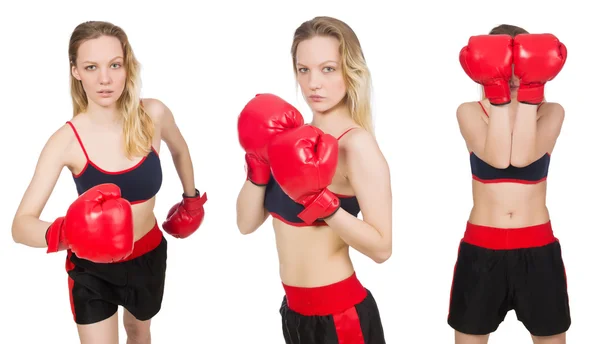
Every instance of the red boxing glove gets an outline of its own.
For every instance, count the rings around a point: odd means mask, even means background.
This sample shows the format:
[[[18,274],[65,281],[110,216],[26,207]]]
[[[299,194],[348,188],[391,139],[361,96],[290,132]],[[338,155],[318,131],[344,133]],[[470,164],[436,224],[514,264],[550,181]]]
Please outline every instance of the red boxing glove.
[[[545,83],[555,78],[562,69],[566,61],[567,55],[567,49],[553,34],[518,34],[514,40],[514,47],[513,51],[515,68],[515,74],[520,80],[520,84],[518,92],[517,100],[522,103],[531,104],[536,105],[542,103],[544,96],[544,89]]]
[[[205,211],[203,207],[207,200],[206,192],[201,197],[198,190],[196,190],[196,195],[192,197],[183,195],[183,200],[171,208],[165,220],[162,225],[164,231],[177,238],[187,238],[199,228],[203,221],[205,215]]]
[[[270,94],[258,94],[245,106],[238,118],[238,135],[240,144],[246,152],[246,157],[247,179],[256,185],[263,186],[267,185],[271,174],[267,150],[267,146],[273,137],[287,130],[299,127],[304,124],[304,120],[300,112],[294,107],[276,95]]]
[[[134,245],[134,235],[132,209],[130,203],[122,198],[119,187],[113,184],[102,184],[91,188],[81,195],[70,206],[65,216],[55,220],[46,232],[46,239],[48,246],[47,252],[51,253],[70,248],[78,257],[98,263],[109,263],[122,260],[132,253]]]
[[[467,45],[460,52],[459,57],[460,63],[463,69],[470,78],[477,83],[482,85],[486,96],[492,105],[504,105],[511,102],[509,82],[512,75],[513,54],[512,37],[508,35],[482,35],[471,37]]]
[[[338,141],[332,136],[324,133],[319,129],[310,125],[305,125],[296,129],[281,134],[273,139],[268,150],[271,163],[271,169],[274,177],[286,194],[297,203],[301,204],[306,208],[297,216],[307,224],[311,224],[319,219],[324,219],[334,214],[340,207],[339,198],[326,188],[331,184],[335,173],[338,160]]]

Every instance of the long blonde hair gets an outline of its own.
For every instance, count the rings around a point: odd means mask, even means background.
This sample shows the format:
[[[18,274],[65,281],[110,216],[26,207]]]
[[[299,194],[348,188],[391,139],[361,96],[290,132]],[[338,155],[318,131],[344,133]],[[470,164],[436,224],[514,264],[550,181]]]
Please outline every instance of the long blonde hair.
[[[320,16],[312,19],[301,24],[295,31],[291,51],[293,66],[295,75],[297,78],[297,56],[296,56],[298,45],[303,41],[318,36],[323,36],[336,38],[339,42],[339,50],[342,62],[342,71],[347,89],[346,95],[344,99],[345,104],[348,108],[352,119],[359,125],[371,133],[374,133],[372,120],[371,99],[371,75],[369,70],[358,38],[353,30],[345,23],[337,19],[324,16]]]
[[[144,109],[140,99],[141,82],[140,73],[140,65],[135,57],[127,36],[123,29],[109,22],[97,21],[88,21],[77,26],[71,35],[68,52],[70,64],[70,68],[76,65],[78,48],[86,41],[104,36],[116,37],[120,42],[124,53],[124,66],[126,70],[126,83],[123,93],[117,102],[117,106],[123,117],[123,128],[125,153],[128,158],[135,156],[144,156],[150,152],[154,133],[154,124],[151,118]],[[88,100],[81,82],[70,73],[71,95],[73,106],[73,117],[87,110]]]

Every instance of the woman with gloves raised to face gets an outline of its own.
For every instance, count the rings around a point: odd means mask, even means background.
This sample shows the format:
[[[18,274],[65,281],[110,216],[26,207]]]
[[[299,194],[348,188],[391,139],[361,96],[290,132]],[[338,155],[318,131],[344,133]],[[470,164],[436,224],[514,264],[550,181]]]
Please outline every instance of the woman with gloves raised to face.
[[[509,310],[514,310],[518,318],[532,335],[534,343],[564,343],[571,322],[566,277],[559,241],[555,238],[546,203],[547,179],[551,155],[562,127],[565,111],[559,103],[545,102],[545,85],[559,74],[567,59],[567,48],[553,34],[531,34],[520,28],[509,25],[502,25],[493,29],[489,35],[473,36],[460,53],[460,62],[466,74],[483,88],[484,97],[481,101],[464,103],[458,107],[457,116],[460,129],[470,154],[474,204],[461,241],[452,284],[448,323],[456,332],[456,343],[487,343],[489,335],[497,329]]]
[[[257,94],[245,107],[240,115],[238,124],[239,140],[246,153],[247,179],[240,192],[237,203],[237,222],[242,234],[252,233],[272,215],[280,266],[280,274],[285,294],[281,307],[283,337],[287,344],[385,343],[383,328],[374,296],[359,281],[349,254],[350,247],[379,263],[385,262],[392,253],[392,223],[390,175],[388,165],[375,140],[371,124],[370,75],[357,36],[345,23],[331,17],[317,17],[302,24],[295,32],[291,50],[295,76],[305,99],[313,113],[313,122],[307,125],[299,111],[281,98],[272,94]]]

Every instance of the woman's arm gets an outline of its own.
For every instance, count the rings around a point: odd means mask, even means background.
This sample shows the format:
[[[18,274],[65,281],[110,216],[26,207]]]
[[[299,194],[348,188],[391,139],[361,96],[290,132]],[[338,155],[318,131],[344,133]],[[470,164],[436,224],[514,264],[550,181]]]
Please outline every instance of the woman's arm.
[[[554,103],[545,103],[539,110],[539,121],[538,114],[537,105],[519,104],[517,111],[514,127],[512,141],[511,164],[516,167],[522,167],[527,166],[538,159],[543,155],[552,151],[560,133],[564,119],[564,110],[561,105]]]
[[[173,115],[169,108],[159,100],[153,99],[144,99],[144,106],[155,122],[156,127],[159,131],[161,140],[165,142],[170,152],[176,170],[180,179],[185,195],[193,198],[196,194],[193,165],[188,146],[176,123]]]
[[[348,169],[348,178],[359,202],[362,214],[363,220],[358,219],[341,209],[324,221],[350,246],[379,263],[385,262],[392,255],[392,197],[389,167],[375,140],[367,131],[357,130],[347,135],[345,152]]]
[[[236,202],[237,224],[240,233],[244,234],[249,234],[255,231],[265,222],[269,215],[264,206],[265,191],[267,187],[263,186],[258,186],[247,180],[246,180],[240,191]]]
[[[457,110],[457,118],[460,130],[469,150],[475,153],[477,156],[488,164],[496,168],[506,168],[510,165],[512,138],[510,118],[508,105],[502,106],[490,106],[488,125],[480,117],[481,107],[475,103],[464,103],[459,106]]]
[[[24,194],[14,217],[12,225],[12,234],[13,240],[17,243],[32,247],[40,248],[47,247],[46,236],[46,232],[52,223],[40,220],[39,218],[54,188],[62,170],[66,163],[65,157],[68,145],[72,141],[72,137],[69,132],[70,129],[64,126],[53,134],[46,143],[40,155],[32,178],[29,185]]]

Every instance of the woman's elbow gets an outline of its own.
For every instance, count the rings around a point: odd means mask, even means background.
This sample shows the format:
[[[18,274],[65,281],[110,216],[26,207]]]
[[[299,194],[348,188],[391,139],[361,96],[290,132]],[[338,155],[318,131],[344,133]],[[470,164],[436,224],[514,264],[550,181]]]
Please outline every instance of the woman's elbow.
[[[378,264],[382,264],[388,260],[389,260],[392,254],[392,250],[391,246],[389,247],[378,251],[372,258],[374,262]]]
[[[530,156],[526,156],[522,155],[523,156],[515,156],[511,157],[510,165],[511,165],[518,168],[522,168],[527,166],[531,164],[535,159]]]
[[[238,199],[237,214],[237,219],[236,221],[239,232],[244,235],[250,234],[256,231],[267,219],[269,214],[263,208],[259,209],[244,209]]]
[[[255,221],[249,221],[248,219],[238,215],[237,220],[237,225],[239,232],[243,235],[251,234],[252,233],[256,231],[260,225],[260,223],[256,225]]]
[[[239,231],[242,235],[246,235],[251,233],[255,231],[256,229],[242,222],[238,221],[237,226]]]
[[[15,243],[20,244],[22,243],[21,234],[21,230],[20,232],[19,228],[16,217],[13,221],[11,229],[12,238]]]
[[[12,231],[12,238],[14,242],[15,243],[19,244],[21,243],[19,239],[17,231],[13,228]]]
[[[491,166],[497,169],[506,169],[511,165],[511,161],[510,158],[505,158],[507,159],[501,158],[498,158],[494,159],[490,159],[487,163]]]
[[[525,167],[529,165],[529,163],[525,161],[513,160],[511,163],[511,165],[517,168],[521,168]]]
[[[505,169],[509,167],[511,163],[511,157],[510,153],[502,154],[504,153],[496,153],[488,152],[490,153],[485,153],[481,156],[481,160],[482,160],[487,164],[497,169]]]

